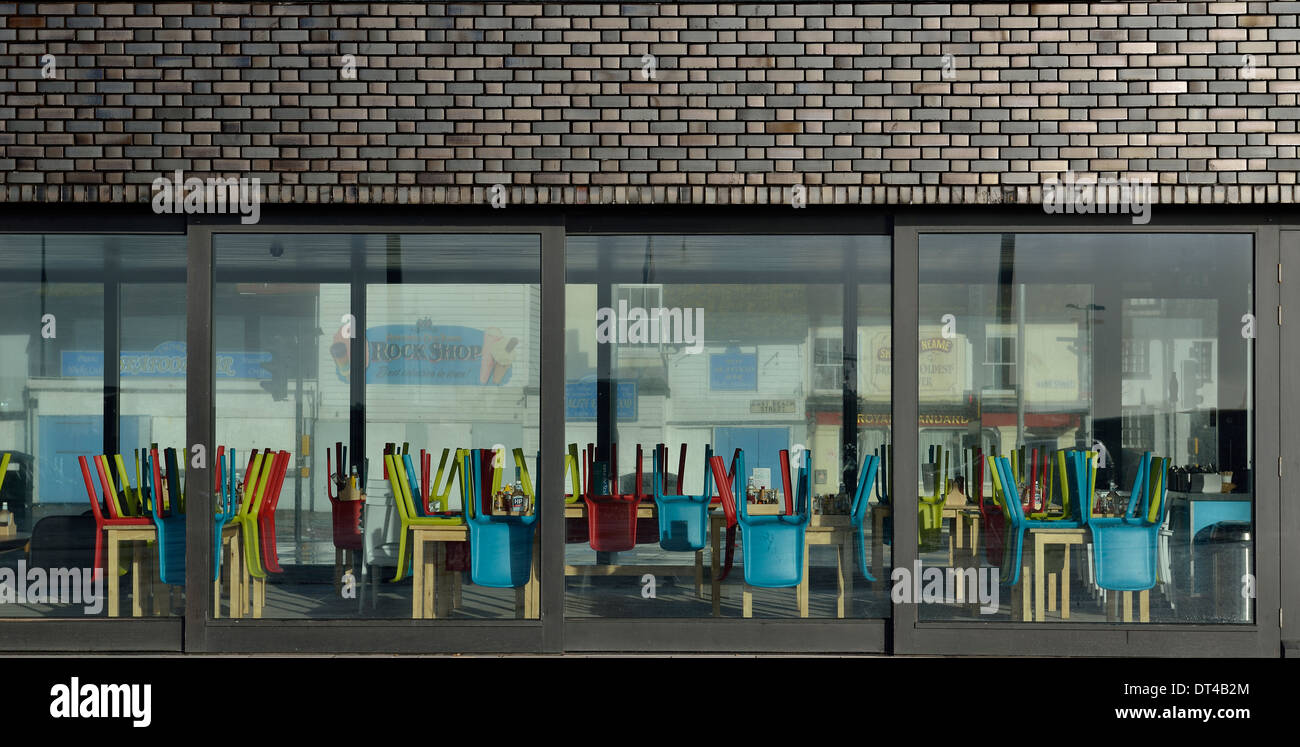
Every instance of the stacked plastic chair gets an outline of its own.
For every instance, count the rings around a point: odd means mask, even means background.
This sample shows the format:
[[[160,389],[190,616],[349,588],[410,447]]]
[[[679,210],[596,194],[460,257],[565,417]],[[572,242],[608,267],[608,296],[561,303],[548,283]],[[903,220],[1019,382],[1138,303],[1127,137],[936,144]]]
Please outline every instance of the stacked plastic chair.
[[[354,558],[363,548],[363,536],[361,526],[361,514],[364,502],[360,500],[342,500],[341,494],[348,484],[349,476],[346,470],[347,460],[347,448],[340,442],[336,442],[334,450],[326,449],[327,479],[327,496],[331,504],[332,536],[336,557],[335,583],[338,584],[344,553],[351,553]],[[361,485],[365,486],[365,480],[362,476]]]
[[[872,487],[876,482],[876,477],[880,464],[880,457],[874,454],[866,456],[859,472],[859,480],[849,515],[854,532],[854,540],[856,545],[860,573],[870,582],[876,581],[869,569],[865,538],[863,534],[866,517],[870,512],[869,503]]]
[[[106,460],[104,456],[98,455],[92,458],[95,464],[104,497],[102,506],[94,485],[86,456],[78,457],[89,499],[96,528],[94,559],[94,567],[101,570],[105,569],[104,552],[105,529],[111,526],[150,526],[153,520],[146,516],[127,516],[123,510],[105,464]],[[112,572],[118,573],[120,569],[113,569]]]
[[[712,447],[705,445],[705,463],[703,492],[699,495],[687,495],[683,493],[682,485],[687,456],[687,444],[681,444],[675,494],[666,494],[666,467],[668,448],[663,444],[657,444],[654,454],[653,490],[659,533],[659,543],[662,549],[670,551],[694,551],[702,549],[708,543],[709,509],[712,498],[712,476],[709,464],[712,454]]]
[[[948,471],[949,466],[946,453],[942,446],[930,446],[930,462],[934,467],[934,494],[930,496],[921,496],[918,513],[918,547],[922,550],[934,550],[939,548],[942,542],[943,514],[949,486]]]
[[[157,449],[152,449],[148,460],[153,478],[153,495],[151,515],[158,532],[158,564],[161,583],[169,585],[183,585],[185,581],[186,555],[185,508],[176,450],[168,447],[164,452],[167,469],[165,478],[167,489],[167,501],[163,500],[163,480]]]
[[[400,524],[396,574],[391,581],[398,582],[407,577],[411,569],[407,561],[408,535],[412,526],[454,526],[464,524],[464,519],[459,516],[422,515],[417,510],[413,495],[423,495],[415,478],[415,470],[408,454],[400,455],[394,451],[384,454],[385,469],[398,511]],[[448,485],[458,469],[462,470],[462,483],[465,479],[461,460],[468,450],[458,449],[448,481]],[[435,482],[440,481],[441,469]]]
[[[1079,528],[1084,525],[1082,517],[1077,514],[1073,517],[1054,520],[1034,520],[1026,517],[1016,481],[1014,470],[1009,459],[1005,457],[991,457],[995,485],[1002,494],[1002,504],[1007,520],[1005,543],[1001,571],[1002,584],[1011,585],[1019,584],[1025,533],[1027,529],[1040,528]]]
[[[1159,531],[1168,513],[1166,476],[1169,460],[1154,457],[1147,451],[1142,457],[1127,507],[1121,517],[1099,517],[1088,515],[1087,522],[1093,539],[1096,584],[1103,589],[1114,591],[1145,591],[1155,586],[1158,579]]]
[[[520,472],[520,483],[532,506],[531,512],[526,515],[489,515],[477,498],[490,498],[491,480],[485,473],[484,466],[491,470],[491,452],[473,450],[463,457],[461,482],[470,532],[471,576],[473,584],[495,588],[518,588],[527,584],[531,577],[534,536],[540,505],[536,498],[521,449],[515,449],[513,455]]]
[[[729,480],[721,457],[711,457],[711,465],[724,506],[731,505],[727,512],[734,510],[743,535],[742,549],[745,582],[751,586],[763,588],[787,588],[799,585],[803,579],[803,561],[806,550],[805,533],[811,517],[811,502],[809,494],[809,467],[807,461],[799,468],[793,514],[750,516],[739,484],[746,474],[743,451],[738,450],[736,470]],[[792,493],[788,450],[781,450],[782,475],[787,497]]]
[[[241,588],[252,593],[254,617],[259,617],[264,600],[265,582],[271,572],[279,572],[278,563],[268,566],[263,563],[264,554],[268,548],[274,553],[274,506],[287,471],[290,455],[288,451],[273,452],[267,448],[263,454],[254,451],[245,475],[244,497],[238,511],[230,523],[239,524],[245,559],[244,569],[246,574],[253,579],[253,589],[246,585]]]
[[[585,477],[582,497],[586,508],[590,547],[594,550],[608,552],[633,550],[637,542],[637,513],[640,502],[645,497],[642,492],[642,447],[637,446],[635,491],[629,494],[619,493],[617,473],[617,445],[611,445],[609,463],[611,467],[610,494],[595,495],[594,477],[595,459],[595,446],[589,443],[585,455]]]
[[[213,597],[214,613],[220,614],[220,585],[223,551],[222,538],[225,525],[235,517],[238,511],[237,493],[235,487],[235,470],[236,454],[233,448],[227,453],[224,446],[218,446],[216,483],[217,509],[214,515],[214,540],[213,545],[214,593]],[[232,609],[230,613],[235,614],[236,610]],[[236,603],[232,596],[232,605]]]

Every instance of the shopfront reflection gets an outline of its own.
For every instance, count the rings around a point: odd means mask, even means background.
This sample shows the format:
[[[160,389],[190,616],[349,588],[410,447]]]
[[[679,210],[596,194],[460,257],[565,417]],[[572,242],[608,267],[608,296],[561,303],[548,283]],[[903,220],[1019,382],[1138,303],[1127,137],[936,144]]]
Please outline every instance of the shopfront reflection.
[[[990,615],[1024,621],[1251,622],[1253,426],[1252,340],[1242,332],[1242,315],[1252,310],[1252,250],[1249,236],[1181,234],[930,234],[921,236],[920,398],[922,425],[919,547],[923,564],[946,570],[997,568],[1003,596],[997,611],[975,608],[969,595],[922,606],[921,619],[990,619]]]

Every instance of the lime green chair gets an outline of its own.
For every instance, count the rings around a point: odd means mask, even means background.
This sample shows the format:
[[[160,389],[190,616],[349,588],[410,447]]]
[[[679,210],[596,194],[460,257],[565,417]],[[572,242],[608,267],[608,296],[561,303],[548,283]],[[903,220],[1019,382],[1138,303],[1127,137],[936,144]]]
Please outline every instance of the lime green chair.
[[[934,452],[934,463],[939,471],[934,478],[934,496],[920,496],[918,522],[918,547],[923,551],[937,550],[942,543],[943,511],[946,501],[949,486],[948,473],[948,455],[941,446],[936,446]]]
[[[397,454],[389,453],[384,455],[385,464],[395,503],[398,509],[400,524],[396,574],[391,582],[400,582],[411,572],[407,560],[407,539],[412,526],[452,526],[464,524],[463,516],[420,516],[416,512],[412,494],[419,491],[419,485],[413,486],[404,465],[399,460]],[[465,449],[457,449],[456,458],[446,484],[449,488]],[[442,470],[440,465],[439,476],[435,481],[439,481]]]
[[[258,513],[272,473],[275,459],[268,448],[265,454],[254,451],[248,468],[245,475],[244,495],[238,512],[230,523],[238,525],[245,556],[245,567],[248,574],[254,578],[264,579],[268,576],[261,564],[258,537]]]
[[[577,443],[570,443],[565,458],[565,468],[570,477],[573,493],[565,495],[565,504],[570,504],[578,502],[582,496],[582,488],[579,476],[579,462],[578,447]]]

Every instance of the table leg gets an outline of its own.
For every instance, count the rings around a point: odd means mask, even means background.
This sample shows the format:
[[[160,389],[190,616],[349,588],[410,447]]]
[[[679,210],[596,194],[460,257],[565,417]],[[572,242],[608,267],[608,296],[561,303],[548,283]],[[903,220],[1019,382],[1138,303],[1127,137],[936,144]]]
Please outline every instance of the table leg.
[[[961,513],[953,514],[953,525],[948,534],[948,568],[953,568],[957,560],[957,549],[959,545],[957,537],[959,533],[958,526],[961,521]],[[943,513],[939,513],[939,523],[940,529],[943,529],[944,523],[944,518]]]
[[[242,567],[241,584],[241,615],[247,615],[251,613],[252,607],[256,604],[253,598],[254,590],[254,580],[251,574],[251,568],[245,556]],[[248,537],[243,532],[241,527],[241,552],[244,544],[248,541]]]
[[[695,591],[698,599],[704,599],[703,588],[703,550],[697,550],[694,555]]]
[[[1047,612],[1057,612],[1057,573],[1049,573],[1047,576]]]
[[[711,560],[711,581],[712,613],[714,617],[720,617],[720,605],[721,593],[719,575],[720,577],[720,539],[721,527],[719,523],[710,522]]]
[[[1045,601],[1044,578],[1046,567],[1044,545],[1036,534],[1030,531],[1029,535],[1033,544],[1034,582],[1034,619],[1040,622],[1045,620]]]
[[[753,597],[751,588],[747,583],[743,583],[742,606],[743,617],[747,619],[752,618],[753,612]]]
[[[1127,591],[1122,592],[1123,598],[1123,622],[1128,623],[1132,623],[1133,609],[1133,599],[1132,592]]]
[[[435,547],[435,572],[438,580],[435,589],[436,596],[433,601],[435,606],[434,617],[450,617],[453,601],[454,593],[452,589],[452,582],[447,567],[446,557],[447,553],[447,542],[436,542]]]
[[[1150,623],[1150,594],[1149,590],[1144,590],[1139,593],[1139,621],[1143,623]]]
[[[131,542],[132,597],[132,617],[142,617],[144,613],[142,594],[142,548],[140,542]]]
[[[120,578],[119,574],[120,552],[120,547],[113,532],[107,531],[107,559],[105,571],[108,578],[108,617],[120,617]]]
[[[797,589],[796,595],[799,614],[800,618],[807,618],[809,614],[810,583],[809,574],[809,560],[810,548],[805,545],[803,554],[802,563],[801,581]]]
[[[1022,621],[1028,622],[1033,620],[1033,611],[1031,594],[1032,584],[1032,552],[1030,555],[1030,565],[1022,565],[1020,577],[1021,585],[1022,607]]]
[[[412,619],[422,619],[424,609],[423,604],[424,569],[423,560],[424,540],[421,532],[413,531],[411,535],[412,549],[411,567],[413,580],[412,591]]]
[[[439,542],[425,542],[421,561],[424,565],[423,573],[424,585],[422,599],[423,610],[422,619],[437,619],[439,615],[439,607],[436,602],[439,591],[438,551],[443,544]]]
[[[265,603],[265,596],[266,578],[259,578],[254,580],[253,618],[258,619],[262,619]]]
[[[336,546],[335,548],[334,575],[334,593],[337,597],[341,593],[343,560],[343,555],[344,551]]]
[[[145,597],[150,600],[153,607],[153,615],[171,615],[175,608],[173,596],[177,588],[184,588],[173,585],[165,585],[166,599],[165,604],[156,587],[162,586],[160,576],[160,561],[157,542],[148,546],[149,550],[147,557],[148,565],[143,583],[145,587]]]
[[[1064,621],[1070,619],[1070,583],[1072,546],[1068,544],[1064,546],[1064,555],[1061,579],[1061,600],[1060,605],[1061,617]]]
[[[843,619],[847,616],[848,608],[852,595],[852,587],[853,581],[851,552],[852,542],[850,538],[848,541],[840,542],[837,547],[837,618]]]
[[[880,584],[884,582],[883,572],[884,536],[883,528],[884,512],[880,510],[873,510],[872,514],[873,518],[872,552],[871,565],[872,575]]]
[[[230,596],[229,615],[233,618],[240,618],[243,614],[243,604],[245,589],[242,583],[243,576],[241,534],[240,530],[236,529],[232,534],[230,544],[230,563],[229,572]]]

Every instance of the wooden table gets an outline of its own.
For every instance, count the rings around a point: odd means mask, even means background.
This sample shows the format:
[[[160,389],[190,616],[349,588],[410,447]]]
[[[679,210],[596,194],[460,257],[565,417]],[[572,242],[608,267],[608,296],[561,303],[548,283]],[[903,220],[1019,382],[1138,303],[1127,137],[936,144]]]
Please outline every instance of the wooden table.
[[[463,524],[442,526],[412,526],[413,564],[412,619],[435,619],[448,616],[460,603],[461,573],[447,571],[446,543],[463,542],[469,539],[469,527]],[[522,619],[539,619],[540,605],[540,550],[538,538],[534,537],[531,576],[526,585],[516,589],[516,617]]]
[[[243,582],[246,572],[243,567],[242,534],[239,524],[229,523],[223,524],[221,539],[222,547],[220,552],[228,557],[223,566],[228,578],[229,618],[241,618],[246,612],[247,600],[244,593],[245,586]],[[213,618],[219,620],[221,611],[221,577],[218,573],[213,588]],[[259,604],[258,618],[262,610]]]
[[[703,578],[704,572],[703,549],[694,552],[694,566],[668,564],[664,565],[641,564],[635,565],[604,564],[592,565],[565,565],[565,576],[641,576],[645,574],[673,576],[683,572],[693,573],[696,594],[697,598],[703,598]],[[587,514],[585,502],[580,501],[565,505],[565,518],[585,518]],[[636,510],[638,519],[649,519],[657,517],[656,505],[651,501],[642,501]]]
[[[1062,620],[1070,619],[1071,546],[1085,546],[1088,539],[1086,528],[1031,528],[1026,530],[1026,547],[1022,561],[1019,588],[1012,590],[1012,619],[1019,618],[1025,621],[1046,621],[1046,613],[1058,611],[1057,596],[1059,587],[1059,612]],[[1133,622],[1133,592],[1109,591],[1107,595],[1107,621]],[[1057,575],[1047,573],[1046,550],[1053,545],[1062,545],[1064,551],[1063,564],[1058,583]],[[1149,622],[1149,590],[1138,592],[1139,622]]]
[[[837,618],[847,618],[853,585],[853,529],[849,516],[814,514],[805,530],[805,546],[800,584],[796,588],[796,603],[801,619],[809,616],[810,587],[809,576],[809,546],[837,546]],[[721,616],[721,532],[726,520],[719,510],[710,514],[711,577],[713,616]],[[752,587],[743,583],[742,614],[746,619],[752,617]],[[750,506],[750,512],[757,514],[756,507]],[[740,533],[743,542],[743,528]]]
[[[155,597],[153,588],[156,575],[156,549],[157,527],[149,525],[115,526],[105,526],[107,553],[105,569],[107,576],[108,616],[112,618],[121,616],[119,567],[121,559],[121,543],[131,543],[132,593],[132,617],[144,617],[146,597],[151,600],[151,607],[154,614],[161,614],[161,597]]]
[[[24,547],[30,539],[30,534],[17,534],[0,538],[0,553],[6,552]]]
[[[981,520],[978,505],[969,504],[958,506],[943,506],[941,519],[953,519],[954,527],[949,536],[948,555],[948,565],[955,567],[957,560],[965,560],[964,555],[973,560],[978,555]],[[892,505],[871,504],[872,524],[872,533],[871,544],[872,548],[871,567],[872,576],[880,581],[884,576],[884,519],[892,514]],[[961,584],[958,584],[958,600],[962,598]],[[969,521],[970,531],[965,530]]]

